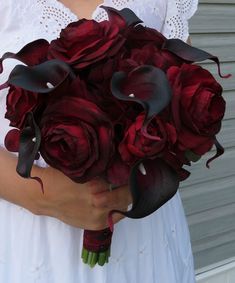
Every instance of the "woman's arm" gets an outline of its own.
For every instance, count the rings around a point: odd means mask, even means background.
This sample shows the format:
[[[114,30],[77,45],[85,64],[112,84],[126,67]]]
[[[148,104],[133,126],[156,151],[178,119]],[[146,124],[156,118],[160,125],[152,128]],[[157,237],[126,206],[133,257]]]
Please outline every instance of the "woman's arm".
[[[33,166],[32,175],[40,177],[44,183],[45,194],[42,194],[40,186],[36,181],[22,178],[17,174],[15,169],[17,160],[15,156],[8,152],[4,149],[0,148],[0,197],[8,201],[16,204],[29,210],[33,213],[39,215],[45,215],[55,217],[68,224],[80,228],[92,230],[97,230],[102,229],[108,226],[107,219],[108,212],[113,209],[118,209],[125,210],[131,202],[131,197],[128,187],[124,186],[111,192],[108,191],[109,185],[103,180],[99,179],[83,184],[78,184],[74,182],[57,170],[50,167],[44,168]],[[118,215],[114,215],[114,223],[118,222],[122,217]]]

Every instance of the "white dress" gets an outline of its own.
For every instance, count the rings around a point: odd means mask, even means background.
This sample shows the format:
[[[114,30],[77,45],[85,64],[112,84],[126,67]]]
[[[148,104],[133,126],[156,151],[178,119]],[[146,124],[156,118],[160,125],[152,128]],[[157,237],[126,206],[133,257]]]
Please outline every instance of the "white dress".
[[[80,257],[83,235],[83,231],[65,224],[55,218],[34,215],[27,210],[3,200],[0,200],[0,283],[123,283],[195,283],[193,261],[188,228],[179,193],[177,193],[172,199],[152,215],[140,220],[125,219],[116,225],[112,245],[110,263],[103,267],[97,267],[91,269],[82,263]],[[51,40],[57,36],[61,28],[70,22],[76,20],[76,16],[62,4],[56,0],[0,0],[0,56],[7,51],[17,51],[28,42],[41,37]],[[176,37],[186,40],[188,36],[188,19],[193,15],[197,8],[198,0],[106,0],[103,4],[120,9],[126,7],[131,8],[147,25],[158,29],[164,33],[167,38]],[[4,119],[6,92],[0,92],[0,144],[3,145],[4,137],[9,128],[8,121]],[[16,62],[8,59],[5,63],[5,73],[0,76],[0,83],[4,82],[8,72]],[[99,21],[107,16],[105,11],[99,7],[93,12],[93,18]]]

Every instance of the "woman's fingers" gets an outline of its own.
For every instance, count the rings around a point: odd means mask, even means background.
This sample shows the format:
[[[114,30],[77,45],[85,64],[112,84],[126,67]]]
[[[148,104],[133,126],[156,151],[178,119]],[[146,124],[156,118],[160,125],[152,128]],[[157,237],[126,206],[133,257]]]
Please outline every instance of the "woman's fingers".
[[[92,194],[97,194],[99,193],[108,191],[110,186],[104,179],[100,178],[97,178],[92,180],[85,184],[89,185],[88,186],[89,192]]]
[[[117,223],[125,217],[125,216],[119,213],[114,213],[112,216],[113,225],[114,224],[116,224]],[[122,211],[126,211],[128,209],[126,208],[127,209],[122,209]]]
[[[121,210],[121,209],[126,207],[130,204],[132,203],[132,199],[130,191],[128,186],[126,185],[127,186],[122,186],[115,189],[111,191],[107,190],[103,192],[94,194],[92,197],[92,204],[97,208],[107,208],[110,210],[114,209],[118,209]]]

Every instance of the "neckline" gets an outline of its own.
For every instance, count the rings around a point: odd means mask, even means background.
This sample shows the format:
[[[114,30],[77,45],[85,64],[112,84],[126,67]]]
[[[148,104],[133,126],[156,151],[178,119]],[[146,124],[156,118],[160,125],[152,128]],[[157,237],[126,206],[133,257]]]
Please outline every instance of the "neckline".
[[[68,7],[63,3],[61,1],[57,0],[51,0],[54,1],[59,7],[60,5],[61,10],[62,10],[68,14],[71,14],[69,15],[77,20],[79,20],[80,19],[77,14],[76,14]],[[105,5],[105,0],[100,4],[98,4],[92,13],[90,19],[94,19],[98,9],[101,7],[99,6]]]

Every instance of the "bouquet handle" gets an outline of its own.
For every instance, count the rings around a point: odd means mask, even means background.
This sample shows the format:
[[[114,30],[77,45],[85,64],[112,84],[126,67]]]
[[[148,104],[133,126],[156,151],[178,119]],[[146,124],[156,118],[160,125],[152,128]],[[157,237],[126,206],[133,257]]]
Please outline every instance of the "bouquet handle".
[[[84,230],[83,241],[83,246],[82,253],[81,257],[84,263],[90,265],[88,266],[93,267],[97,264],[101,266],[108,262],[110,255],[110,250],[113,232],[109,229],[111,228],[107,228],[102,230],[96,231],[88,230]]]

